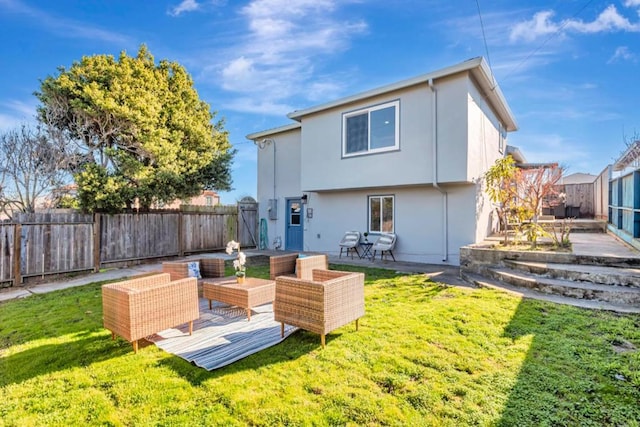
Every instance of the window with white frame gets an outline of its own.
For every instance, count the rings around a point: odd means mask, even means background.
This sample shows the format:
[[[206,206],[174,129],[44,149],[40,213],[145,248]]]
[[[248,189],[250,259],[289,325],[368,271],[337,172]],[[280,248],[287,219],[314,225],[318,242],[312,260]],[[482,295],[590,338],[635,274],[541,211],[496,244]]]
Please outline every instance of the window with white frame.
[[[343,114],[343,156],[351,156],[384,151],[396,150],[399,146],[399,101],[387,103]]]
[[[369,212],[369,232],[372,233],[382,232],[387,233],[394,233],[394,196],[390,195],[385,195],[383,196],[369,196],[368,200]]]

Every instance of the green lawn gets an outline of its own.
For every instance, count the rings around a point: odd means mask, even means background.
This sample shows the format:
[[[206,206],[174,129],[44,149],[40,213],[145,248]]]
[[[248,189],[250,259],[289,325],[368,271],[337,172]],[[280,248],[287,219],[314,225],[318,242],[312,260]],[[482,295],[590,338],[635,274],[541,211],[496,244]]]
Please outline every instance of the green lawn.
[[[353,425],[396,425],[601,426],[640,426],[640,339],[640,316],[592,311],[518,298],[492,290],[448,287],[420,275],[400,275],[384,270],[336,266],[331,268],[366,272],[366,314],[357,333],[351,324],[328,335],[326,349],[321,350],[319,336],[299,330],[281,344],[211,373],[149,345],[134,354],[130,344],[121,339],[112,342],[109,331],[102,328],[100,283],[0,304],[0,425]],[[266,267],[251,267],[249,275],[268,276]]]

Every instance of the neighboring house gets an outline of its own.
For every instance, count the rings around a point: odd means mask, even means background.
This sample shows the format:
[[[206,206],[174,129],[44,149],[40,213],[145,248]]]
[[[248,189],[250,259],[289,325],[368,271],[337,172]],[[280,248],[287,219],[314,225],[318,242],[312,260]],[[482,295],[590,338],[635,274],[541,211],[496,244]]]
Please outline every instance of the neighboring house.
[[[338,255],[338,243],[346,230],[369,231],[371,241],[381,232],[395,233],[398,239],[394,254],[396,259],[415,262],[459,264],[459,247],[481,241],[491,233],[495,222],[492,204],[482,189],[484,172],[505,154],[507,132],[518,130],[516,122],[485,61],[481,58],[474,58],[454,66],[289,114],[295,122],[278,128],[254,133],[246,136],[258,146],[258,197],[260,217],[266,218],[270,246],[290,250],[318,251]]]
[[[574,173],[563,177],[560,184],[564,185],[587,184],[593,184],[597,177],[598,176],[586,173]]]

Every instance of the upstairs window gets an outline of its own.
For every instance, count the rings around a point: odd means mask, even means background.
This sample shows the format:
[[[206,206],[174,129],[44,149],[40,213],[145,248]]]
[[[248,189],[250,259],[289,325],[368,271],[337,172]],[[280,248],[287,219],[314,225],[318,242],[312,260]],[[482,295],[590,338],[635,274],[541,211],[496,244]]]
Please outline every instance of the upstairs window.
[[[343,157],[365,154],[399,149],[399,131],[398,127],[399,115],[399,101],[384,104],[343,114]]]

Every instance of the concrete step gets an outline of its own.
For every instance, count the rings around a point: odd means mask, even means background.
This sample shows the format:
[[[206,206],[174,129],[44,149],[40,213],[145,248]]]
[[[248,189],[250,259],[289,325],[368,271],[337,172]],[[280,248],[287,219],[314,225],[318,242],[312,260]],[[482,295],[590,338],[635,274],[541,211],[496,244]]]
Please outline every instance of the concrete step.
[[[553,294],[587,300],[597,300],[604,301],[616,304],[624,304],[640,306],[640,289],[624,286],[595,284],[588,282],[575,282],[570,280],[547,278],[528,273],[507,268],[490,268],[485,271],[493,278],[514,286],[521,287],[549,294]]]
[[[640,268],[603,266],[593,265],[583,265],[556,263],[532,262],[509,260],[503,261],[506,266],[516,270],[552,278],[576,281],[583,281],[597,284],[623,286],[640,289]]]
[[[489,278],[472,273],[462,272],[462,277],[469,282],[479,287],[495,289],[526,298],[546,301],[589,309],[610,311],[622,313],[631,313],[640,314],[640,306],[628,304],[612,303],[604,301],[594,300],[577,299],[577,298],[545,293],[527,288],[518,287],[495,279]]]

